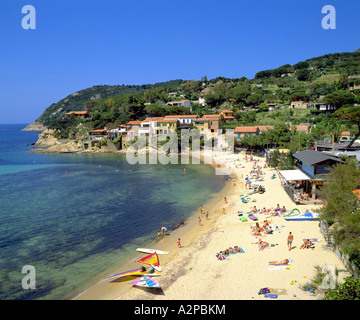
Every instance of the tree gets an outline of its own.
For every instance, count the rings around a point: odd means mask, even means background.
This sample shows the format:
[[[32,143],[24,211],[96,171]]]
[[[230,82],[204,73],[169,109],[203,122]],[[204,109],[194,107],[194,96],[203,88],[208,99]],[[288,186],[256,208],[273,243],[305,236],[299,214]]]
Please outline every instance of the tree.
[[[235,104],[237,104],[244,103],[249,95],[251,94],[250,90],[243,86],[237,86],[239,87],[232,88],[227,91],[226,97]]]
[[[346,164],[339,163],[332,168],[327,180],[319,193],[320,198],[324,200],[325,205],[319,209],[322,218],[331,226],[329,234],[334,240],[334,245],[339,247],[350,256],[349,260],[354,262],[358,266],[360,266],[360,215],[359,200],[353,191],[359,189],[360,169],[355,160],[347,158]]]
[[[296,76],[297,74],[297,79],[300,81],[307,81],[309,78],[310,74],[310,70],[306,69],[301,69],[297,71]]]
[[[357,139],[359,138],[360,134],[360,106],[348,105],[337,110],[334,114],[334,116],[347,120],[357,125],[358,132],[352,140],[347,146],[347,148],[350,148]]]
[[[339,90],[325,96],[323,101],[333,106],[337,109],[341,108],[347,104],[352,104],[356,102],[356,99],[354,95],[350,92],[346,90]]]

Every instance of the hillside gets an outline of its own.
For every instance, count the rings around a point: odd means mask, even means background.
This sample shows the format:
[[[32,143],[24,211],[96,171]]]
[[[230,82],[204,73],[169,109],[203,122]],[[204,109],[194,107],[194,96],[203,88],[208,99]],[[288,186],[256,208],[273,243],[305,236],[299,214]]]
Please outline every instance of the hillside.
[[[120,124],[130,120],[142,119],[148,116],[163,116],[170,112],[185,113],[190,110],[174,109],[169,110],[166,104],[169,100],[186,99],[196,101],[201,97],[205,99],[206,105],[202,106],[198,103],[193,103],[192,110],[200,115],[207,113],[214,113],[221,108],[228,108],[234,111],[234,115],[238,121],[245,117],[239,113],[245,110],[253,110],[259,106],[262,110],[266,110],[270,104],[280,106],[288,105],[293,100],[301,100],[313,102],[320,102],[326,96],[342,90],[348,92],[358,100],[360,93],[360,50],[354,52],[334,53],[301,61],[293,65],[287,64],[274,69],[259,71],[253,79],[242,78],[234,79],[219,77],[209,80],[205,77],[197,81],[174,80],[162,83],[142,85],[123,85],[113,86],[99,85],[73,93],[48,107],[44,112],[28,129],[50,127],[57,128],[66,126],[66,123],[61,123],[65,113],[70,111],[91,110],[94,117],[93,128],[101,128],[108,124]],[[177,97],[169,97],[169,92],[177,92]]]
[[[160,87],[170,88],[180,84],[183,80],[173,80],[171,81],[153,84],[135,85],[117,85],[113,86],[107,85],[98,85],[82,90],[73,93],[56,103],[54,103],[47,108],[39,118],[35,120],[35,122],[26,127],[24,130],[43,130],[44,127],[48,127],[56,120],[62,117],[66,112],[73,111],[81,111],[85,109],[87,105],[91,106],[91,102],[95,102],[102,99],[118,95],[130,94],[134,94],[148,89]]]

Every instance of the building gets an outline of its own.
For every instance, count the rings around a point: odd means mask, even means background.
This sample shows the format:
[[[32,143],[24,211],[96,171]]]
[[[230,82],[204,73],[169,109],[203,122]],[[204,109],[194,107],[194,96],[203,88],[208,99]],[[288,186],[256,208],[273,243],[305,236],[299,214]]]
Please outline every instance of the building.
[[[193,126],[194,124],[194,120],[198,118],[198,116],[196,115],[168,115],[163,118],[166,120],[178,120],[179,122],[179,126]]]
[[[209,137],[206,135],[209,133],[210,129],[210,122],[212,122],[212,120],[208,118],[202,117],[204,118],[198,118],[194,120],[194,126],[196,127],[200,134],[202,138],[208,139]]]
[[[291,101],[290,106],[290,108],[297,108],[306,109],[311,106],[306,102],[304,101]]]
[[[174,106],[181,106],[186,108],[190,108],[190,100],[180,100],[178,101],[171,101],[167,103],[167,105]]]
[[[249,137],[251,137],[253,135],[258,135],[271,129],[273,129],[273,126],[259,125],[261,126],[240,126],[235,128],[234,131],[234,135],[238,140],[243,139],[246,135]]]
[[[107,138],[108,134],[106,129],[94,129],[96,130],[89,131],[89,136],[90,140],[101,140],[105,138]]]
[[[340,142],[349,142],[353,139],[352,138],[350,131],[343,131],[341,134],[340,138]]]
[[[240,140],[246,137],[250,137],[253,135],[258,135],[260,132],[259,127],[255,126],[239,126],[241,127],[236,127],[234,130],[234,134],[236,139]]]
[[[316,103],[314,107],[315,107],[316,110],[322,113],[328,114],[332,113],[336,111],[336,107],[329,104],[321,103]]]
[[[224,122],[234,121],[236,119],[233,116],[233,111],[229,110],[220,110],[220,113],[219,114],[221,118]]]
[[[86,119],[91,120],[92,118],[92,117],[89,111],[72,111],[65,113],[66,116],[70,116],[74,118],[81,119]]]
[[[175,119],[162,119],[156,121],[156,127],[154,128],[157,135],[158,134],[169,134],[171,130],[172,131],[176,131],[179,125],[179,121]]]
[[[215,115],[210,115],[211,114],[207,115],[203,115],[203,118],[211,120],[209,122],[209,130],[210,128],[211,132],[215,132],[215,130],[217,130],[221,129],[220,122],[221,122],[221,118],[219,114]]]
[[[127,129],[129,130],[133,128],[139,128],[141,125],[142,121],[131,121],[127,122]]]

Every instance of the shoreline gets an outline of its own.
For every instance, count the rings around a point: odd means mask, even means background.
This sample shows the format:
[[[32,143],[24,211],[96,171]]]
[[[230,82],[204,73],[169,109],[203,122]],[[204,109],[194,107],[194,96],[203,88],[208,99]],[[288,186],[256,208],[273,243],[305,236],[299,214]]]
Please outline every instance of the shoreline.
[[[120,281],[116,281],[112,283],[105,278],[110,275],[129,270],[140,268],[141,264],[137,263],[136,260],[145,255],[140,252],[134,252],[134,254],[124,259],[120,263],[106,271],[72,294],[65,296],[64,300],[116,300],[118,295],[126,295],[133,288],[127,284],[137,277],[125,277]],[[182,245],[186,242],[194,241],[197,234],[193,232],[198,229],[197,218],[200,214],[200,202],[199,209],[191,213],[187,219],[183,221],[174,229],[168,231],[168,234],[161,239],[157,239],[143,245],[142,247],[158,249],[171,253],[167,255],[158,255],[162,268],[169,262],[177,248],[177,240],[180,236]],[[227,181],[223,188],[210,199],[206,203],[202,203],[205,209],[204,213],[208,210],[210,211],[209,220],[215,219],[222,213],[221,209],[224,203],[224,196],[230,193],[233,188]],[[216,165],[212,159],[201,153],[199,158],[189,153],[190,159],[195,158],[199,160],[201,165],[210,165],[215,169]],[[202,214],[201,218],[204,226],[205,214]],[[215,211],[205,208],[217,208]],[[111,292],[114,290],[117,292],[115,295]],[[107,152],[116,154],[118,152]],[[98,152],[88,152],[91,153],[100,153]]]
[[[320,297],[304,291],[300,287],[308,282],[315,274],[315,266],[331,265],[339,269],[338,281],[350,275],[341,261],[327,244],[319,229],[319,221],[287,221],[282,217],[270,217],[264,214],[257,214],[260,224],[266,219],[274,226],[280,226],[275,233],[262,237],[272,245],[260,252],[254,242],[258,240],[251,232],[249,227],[256,223],[253,221],[241,222],[237,216],[237,211],[249,212],[255,204],[258,208],[274,208],[278,204],[290,210],[296,207],[282,187],[278,177],[271,179],[274,168],[265,168],[264,185],[266,190],[265,194],[257,194],[250,196],[257,202],[242,203],[239,198],[239,194],[245,194],[249,191],[245,188],[244,176],[250,173],[252,162],[244,162],[244,154],[231,155],[223,154],[218,157],[226,165],[237,167],[231,179],[236,179],[236,188],[231,180],[211,203],[204,205],[205,212],[210,210],[210,221],[203,219],[203,226],[198,226],[196,218],[199,214],[192,215],[185,226],[178,229],[157,245],[156,249],[170,251],[169,255],[159,255],[160,261],[163,270],[158,280],[162,289],[156,290],[152,289],[145,290],[129,286],[129,277],[120,282],[106,283],[106,280],[77,298],[92,300],[260,300],[267,299],[262,295],[257,295],[260,288],[269,287],[276,291],[276,298],[280,300],[316,300]],[[215,253],[235,245],[242,247],[246,253],[232,255],[225,261],[218,261]],[[292,261],[289,270],[269,270],[269,261],[282,260],[289,257]],[[314,249],[299,249],[303,238],[318,238]],[[290,231],[295,237],[292,251],[287,248],[286,239]],[[317,209],[315,204],[298,206],[302,212]],[[226,214],[222,214],[225,193],[229,203],[226,207]],[[177,248],[176,241],[180,236],[183,248]],[[236,165],[236,162],[241,163],[241,167]],[[206,207],[212,204],[212,209]],[[262,161],[264,159],[253,157]]]

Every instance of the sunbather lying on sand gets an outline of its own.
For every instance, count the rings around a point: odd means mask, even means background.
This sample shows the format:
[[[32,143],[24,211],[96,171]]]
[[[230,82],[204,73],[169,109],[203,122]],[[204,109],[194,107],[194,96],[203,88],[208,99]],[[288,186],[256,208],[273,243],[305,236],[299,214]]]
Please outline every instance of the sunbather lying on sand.
[[[269,265],[286,265],[290,264],[291,259],[290,261],[290,259],[284,259],[286,260],[278,261],[271,261],[270,260]]]
[[[253,244],[258,244],[259,248],[259,251],[261,251],[265,249],[265,248],[269,246],[269,243],[266,242],[261,240],[261,237],[258,242],[257,242]]]

